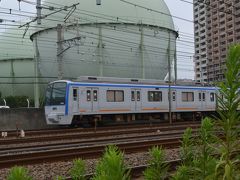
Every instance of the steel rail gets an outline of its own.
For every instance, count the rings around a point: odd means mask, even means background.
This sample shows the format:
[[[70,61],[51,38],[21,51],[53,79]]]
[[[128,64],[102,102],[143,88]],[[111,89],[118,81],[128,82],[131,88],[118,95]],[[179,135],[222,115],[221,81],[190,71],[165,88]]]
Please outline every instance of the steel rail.
[[[101,137],[112,136],[121,135],[126,134],[124,135],[130,134],[134,134],[152,133],[160,131],[161,132],[175,130],[182,130],[187,128],[185,127],[190,127],[194,129],[199,127],[199,125],[192,125],[185,126],[179,125],[181,126],[174,126],[160,127],[156,127],[137,129],[126,129],[118,130],[98,131],[93,131],[85,133],[81,132],[75,133],[54,134],[46,136],[27,137],[11,139],[5,138],[0,139],[0,145],[4,146],[12,144],[18,145],[16,144],[30,143],[41,142],[52,141],[65,140],[69,139],[74,140],[72,139],[91,138]]]
[[[66,127],[51,129],[30,130],[25,131],[25,135],[28,136],[36,136],[50,134],[58,134],[71,133],[82,132],[86,133],[87,132],[102,131],[106,131],[110,129],[113,130],[123,130],[127,128],[128,129],[145,128],[149,128],[153,127],[160,128],[168,126],[190,126],[188,127],[195,126],[200,126],[200,122],[196,121],[186,122],[178,122],[171,125],[170,124],[165,122],[163,123],[154,123],[154,121],[150,121],[148,122],[150,123],[140,124],[133,124],[119,125],[111,126],[97,127],[97,129],[93,128],[72,128]],[[8,137],[17,137],[19,134],[20,129],[15,129],[17,130],[8,131]]]
[[[84,158],[82,159],[91,158],[95,158],[100,157],[103,153],[106,146],[106,144],[102,145],[90,146],[83,147],[67,148],[53,150],[43,151],[39,152],[25,153],[10,155],[6,155],[0,156],[0,168],[4,168],[11,167],[15,165],[19,165],[34,164],[48,162],[54,162],[68,160],[78,158]],[[153,146],[161,146],[165,148],[175,148],[180,146],[181,137],[175,137],[173,138],[158,139],[152,140],[140,141],[120,143],[115,143],[120,149],[126,153],[131,153],[142,152],[146,151]]]
[[[184,129],[180,131],[166,132],[150,134],[136,135],[127,136],[121,137],[107,137],[101,138],[85,139],[74,141],[66,142],[68,141],[62,142],[57,142],[46,144],[31,144],[22,146],[10,147],[6,147],[0,148],[0,155],[14,153],[27,152],[31,152],[43,150],[54,149],[67,147],[80,146],[88,146],[96,144],[105,143],[110,143],[121,142],[125,141],[126,142],[133,141],[137,139],[138,141],[141,139],[153,139],[166,138],[171,137],[182,136],[184,132]]]

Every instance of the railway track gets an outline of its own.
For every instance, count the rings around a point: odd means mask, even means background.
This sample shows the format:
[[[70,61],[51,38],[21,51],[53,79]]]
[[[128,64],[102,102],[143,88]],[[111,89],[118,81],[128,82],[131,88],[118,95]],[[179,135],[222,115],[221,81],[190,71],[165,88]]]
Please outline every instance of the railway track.
[[[185,125],[179,124],[181,125],[172,125],[148,127],[144,126],[140,128],[139,127],[135,128],[126,129],[126,127],[123,129],[113,129],[109,130],[109,129],[106,130],[105,128],[97,131],[91,130],[89,130],[85,132],[83,132],[78,129],[74,129],[71,131],[57,133],[54,131],[47,135],[27,136],[23,138],[1,138],[0,141],[0,149],[4,148],[9,145],[20,145],[28,143],[44,142],[68,140],[77,140],[87,138],[87,139],[103,137],[125,135],[136,134],[140,134],[162,132],[177,130],[183,130],[187,128],[188,127],[195,129],[199,128],[200,124],[191,124]]]
[[[21,152],[10,154],[5,153],[0,155],[0,168],[5,168],[17,165],[35,164],[39,163],[52,162],[61,161],[78,158],[80,157],[84,159],[91,158],[96,158],[101,156],[107,144],[114,144],[111,142],[107,142],[103,144],[79,146],[72,146],[53,149],[52,148],[48,149],[31,151],[25,152]],[[177,148],[180,144],[181,136],[180,136],[170,138],[168,137],[157,139],[146,139],[148,138],[142,139],[136,138],[130,142],[129,141],[125,142],[119,142],[115,139],[115,143],[120,149],[126,153],[134,153],[146,151],[153,146],[162,146],[165,148]]]
[[[194,129],[198,128],[200,124],[180,124],[178,125],[147,127],[139,128],[121,129],[90,131],[83,132],[78,130],[68,131],[64,133],[48,135],[46,136],[34,136],[23,138],[18,138],[0,139],[0,169],[11,167],[15,165],[29,165],[49,162],[68,161],[77,158],[88,159],[101,157],[106,146],[110,144],[115,144],[123,151],[130,154],[131,153],[146,152],[153,146],[162,146],[165,148],[174,148],[179,147],[182,135],[185,129],[190,126]]]
[[[89,146],[97,144],[113,144],[117,142],[124,142],[133,141],[137,139],[138,141],[142,139],[146,139],[146,135],[148,139],[152,139],[167,138],[170,136],[173,137],[177,137],[181,136],[184,132],[184,130],[180,130],[176,131],[169,131],[158,133],[145,134],[147,133],[136,135],[137,134],[120,137],[113,136],[101,137],[89,139],[81,139],[71,142],[73,141],[67,142],[51,142],[53,143],[38,145],[40,144],[27,144],[22,146],[8,147],[4,147],[0,148],[0,155],[22,152],[34,152],[36,148],[36,150],[44,150],[62,148],[72,147],[81,146]]]
[[[26,137],[39,136],[43,136],[55,134],[59,134],[76,133],[83,133],[99,131],[109,131],[109,129],[114,130],[125,130],[127,127],[128,131],[129,129],[146,128],[154,128],[152,127],[161,128],[168,127],[173,126],[171,127],[178,126],[190,126],[188,127],[195,126],[199,126],[200,124],[200,122],[196,121],[197,122],[190,121],[192,122],[178,122],[170,125],[169,123],[163,123],[151,124],[151,122],[148,124],[139,124],[123,125],[119,125],[103,127],[97,127],[97,129],[93,128],[71,128],[65,127],[56,129],[52,129],[32,130],[25,131],[25,133]],[[19,136],[20,131],[19,130],[16,130],[12,131],[8,131],[7,130],[8,138],[15,138]]]

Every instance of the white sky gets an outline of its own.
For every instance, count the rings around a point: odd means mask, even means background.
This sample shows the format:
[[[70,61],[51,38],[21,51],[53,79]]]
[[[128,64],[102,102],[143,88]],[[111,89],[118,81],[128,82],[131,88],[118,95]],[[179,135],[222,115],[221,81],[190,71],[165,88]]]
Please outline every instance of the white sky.
[[[192,58],[194,50],[194,44],[188,44],[188,46],[185,46],[178,42],[177,45],[177,51],[181,51],[188,52],[190,53],[184,53],[184,56],[181,56],[181,53],[178,53],[178,78],[183,78],[192,79],[194,78],[193,65],[193,60]],[[167,5],[169,8],[172,15],[190,20],[194,19],[193,18],[193,9],[192,4],[189,4],[184,2],[180,0],[164,0]],[[182,40],[193,41],[193,23],[188,22],[174,18],[173,18],[176,30],[180,32],[179,40]],[[0,15],[0,19],[5,19],[20,20],[27,19],[25,18],[15,17],[7,15],[5,15],[1,12],[7,12],[1,8],[15,9],[19,9],[19,4],[17,0],[0,0]],[[26,3],[22,2],[20,7],[22,11],[28,11],[34,12],[34,6]],[[27,1],[34,2],[36,1],[35,0],[29,0]],[[189,0],[187,1],[191,2],[194,0]],[[187,34],[182,35],[182,32]]]

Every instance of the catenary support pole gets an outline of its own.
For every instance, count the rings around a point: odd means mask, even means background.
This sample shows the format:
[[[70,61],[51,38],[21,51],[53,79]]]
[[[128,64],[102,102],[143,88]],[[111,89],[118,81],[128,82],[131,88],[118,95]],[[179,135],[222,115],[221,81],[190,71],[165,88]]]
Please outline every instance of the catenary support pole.
[[[140,47],[140,55],[141,59],[142,73],[142,79],[145,79],[145,66],[144,51],[144,29],[142,24],[141,26],[141,32]]]
[[[169,123],[172,124],[172,115],[171,104],[172,106],[171,100],[172,102],[171,97],[171,93],[172,95],[171,88],[171,53],[170,55],[171,50],[171,46],[170,42],[171,44],[170,37],[170,31],[168,31],[168,51],[167,49],[168,57],[168,92],[169,108]]]
[[[41,0],[37,0],[37,7],[36,5],[37,13],[37,24],[40,25],[41,25]]]
[[[61,24],[58,24],[57,27],[57,46],[58,44],[57,49],[57,55],[58,71],[58,78],[60,81],[63,77],[63,53],[62,55],[63,47],[63,39],[64,41],[63,32],[63,28]]]
[[[98,28],[99,32],[99,37],[98,42],[99,40],[98,45],[98,54],[99,60],[98,58],[100,69],[99,76],[103,76],[104,59],[103,56],[103,47],[102,32],[102,27],[103,26],[99,25],[99,30]]]
[[[34,90],[34,104],[35,108],[39,108],[39,96],[40,98],[39,93],[39,54],[38,45],[37,36],[36,34],[35,41],[35,55],[34,70],[35,75]]]
[[[175,42],[175,46],[174,57],[174,83],[176,86],[177,82],[177,46]]]

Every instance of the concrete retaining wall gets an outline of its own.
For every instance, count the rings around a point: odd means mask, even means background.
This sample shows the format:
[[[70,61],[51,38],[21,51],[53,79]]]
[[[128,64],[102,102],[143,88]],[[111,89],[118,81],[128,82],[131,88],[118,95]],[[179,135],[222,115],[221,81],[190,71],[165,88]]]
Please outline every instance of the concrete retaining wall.
[[[33,108],[21,108],[15,109],[9,108],[11,109],[0,109],[0,131],[6,131],[20,129],[27,130],[46,129],[52,128],[52,126],[47,126],[45,119],[44,110],[45,109]]]

